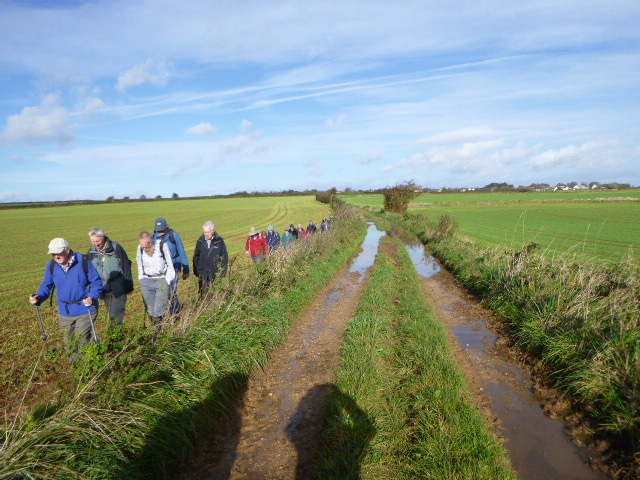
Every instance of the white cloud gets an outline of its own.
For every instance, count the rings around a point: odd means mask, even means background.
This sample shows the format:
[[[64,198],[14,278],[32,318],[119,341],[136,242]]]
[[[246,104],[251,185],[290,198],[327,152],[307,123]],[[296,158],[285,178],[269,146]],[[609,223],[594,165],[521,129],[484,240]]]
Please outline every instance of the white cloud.
[[[504,138],[474,142],[467,142],[457,145],[444,145],[435,146],[426,151],[414,154],[395,163],[382,168],[380,173],[387,173],[398,170],[411,174],[421,173],[425,169],[447,170],[454,174],[471,173],[480,173],[484,175],[491,175],[500,174],[504,168],[526,158],[532,153],[532,149],[519,144],[513,147],[501,148],[505,145]]]
[[[253,127],[253,123],[247,120],[242,120],[241,127],[241,132],[245,134],[249,133],[252,129]]]
[[[202,157],[196,157],[193,161],[189,162],[183,162],[170,174],[171,178],[178,178],[183,176],[191,172],[196,171],[202,170],[204,165],[204,161]]]
[[[135,66],[123,73],[118,77],[118,81],[116,85],[116,89],[123,92],[132,87],[150,83],[157,86],[165,86],[170,75],[170,66],[168,62],[149,59],[144,63]]]
[[[452,130],[429,136],[419,140],[417,143],[451,144],[456,143],[478,141],[486,138],[495,137],[504,133],[488,127],[478,126],[476,127],[468,127]]]
[[[185,133],[188,135],[211,135],[215,134],[217,130],[215,126],[210,123],[206,122],[202,122],[199,124],[194,126],[187,129]]]
[[[383,158],[381,153],[367,153],[367,154],[360,156],[356,158],[356,162],[361,165],[368,165],[379,161]]]
[[[45,96],[39,106],[25,107],[20,114],[9,116],[6,128],[1,137],[5,142],[32,142],[52,140],[64,145],[74,139],[74,132],[69,111],[65,108],[59,105],[59,95],[51,94]]]
[[[333,119],[333,118],[327,120],[326,123],[327,126],[332,129],[337,128],[343,126],[346,120],[346,115],[342,114],[337,117],[337,118]]]
[[[601,144],[589,140],[580,146],[571,145],[558,149],[551,149],[541,153],[531,158],[530,163],[531,167],[535,170],[542,170],[559,167],[572,166],[584,160],[583,156],[588,153],[593,151],[601,146]]]
[[[221,143],[219,149],[220,155],[220,159],[224,161],[229,157],[240,155],[244,153],[252,154],[260,149],[256,143],[261,136],[261,131],[247,135],[239,135]]]
[[[4,203],[6,202],[19,201],[27,195],[27,192],[24,191],[8,190],[6,191],[0,191],[0,202]]]
[[[105,103],[101,99],[96,97],[86,98],[81,101],[78,106],[78,110],[81,115],[86,115],[90,116],[98,113],[105,107]]]
[[[431,165],[446,167],[450,169],[465,168],[469,168],[470,164],[477,162],[477,158],[482,154],[488,150],[494,150],[504,144],[504,139],[489,140],[474,142],[466,142],[460,145],[454,146],[439,146],[431,148],[426,155]]]

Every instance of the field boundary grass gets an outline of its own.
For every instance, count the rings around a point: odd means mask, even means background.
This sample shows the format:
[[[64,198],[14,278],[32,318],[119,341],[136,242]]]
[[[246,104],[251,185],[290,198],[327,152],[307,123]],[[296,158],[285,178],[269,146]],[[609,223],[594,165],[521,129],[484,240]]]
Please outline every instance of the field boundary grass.
[[[491,433],[474,402],[454,357],[444,328],[435,318],[422,291],[421,282],[408,254],[396,238],[382,237],[380,248],[357,312],[348,328],[337,378],[330,395],[323,451],[314,471],[314,479],[336,478],[345,479],[371,478],[424,479],[516,479],[509,465],[504,447]]]

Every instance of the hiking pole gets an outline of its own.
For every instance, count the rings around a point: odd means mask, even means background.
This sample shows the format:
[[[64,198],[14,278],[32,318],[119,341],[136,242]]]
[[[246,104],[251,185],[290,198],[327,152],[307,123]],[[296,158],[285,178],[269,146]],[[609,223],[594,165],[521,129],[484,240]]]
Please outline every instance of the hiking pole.
[[[46,341],[47,340],[47,336],[46,334],[44,325],[38,304],[35,304],[37,315],[42,331],[43,336],[43,340]]]
[[[91,325],[93,335],[95,343],[98,344],[99,344],[99,342],[97,334],[94,323],[89,306],[86,306],[87,309]]]

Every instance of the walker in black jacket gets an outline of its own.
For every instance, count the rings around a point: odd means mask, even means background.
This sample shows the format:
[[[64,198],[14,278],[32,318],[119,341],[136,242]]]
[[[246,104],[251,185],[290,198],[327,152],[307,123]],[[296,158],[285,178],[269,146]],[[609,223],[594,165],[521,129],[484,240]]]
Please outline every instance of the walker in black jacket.
[[[212,285],[220,269],[223,277],[226,275],[228,266],[228,254],[226,245],[223,238],[214,231],[212,239],[208,241],[204,233],[201,235],[196,244],[193,259],[193,272],[199,279],[199,286],[201,294],[207,291]]]

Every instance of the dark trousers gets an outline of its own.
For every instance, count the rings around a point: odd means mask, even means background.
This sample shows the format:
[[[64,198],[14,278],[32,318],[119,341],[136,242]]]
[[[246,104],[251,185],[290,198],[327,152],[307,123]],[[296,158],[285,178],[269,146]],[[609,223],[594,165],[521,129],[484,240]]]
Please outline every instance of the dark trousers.
[[[102,301],[109,317],[113,320],[113,325],[123,325],[124,317],[128,295],[124,294],[119,297],[115,297],[111,291],[110,293],[103,293],[100,298]]]
[[[216,275],[211,276],[201,276],[199,279],[199,294],[202,295],[209,291],[213,289],[215,280],[216,279]]]

